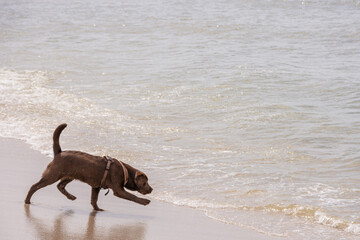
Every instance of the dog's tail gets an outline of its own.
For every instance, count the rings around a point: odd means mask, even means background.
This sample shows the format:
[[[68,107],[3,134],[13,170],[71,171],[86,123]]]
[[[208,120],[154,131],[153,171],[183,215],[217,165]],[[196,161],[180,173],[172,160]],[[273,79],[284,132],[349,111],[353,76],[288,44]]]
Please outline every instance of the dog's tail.
[[[59,137],[64,128],[68,125],[64,123],[64,124],[59,125],[55,130],[53,134],[53,148],[54,156],[62,152],[59,142]]]

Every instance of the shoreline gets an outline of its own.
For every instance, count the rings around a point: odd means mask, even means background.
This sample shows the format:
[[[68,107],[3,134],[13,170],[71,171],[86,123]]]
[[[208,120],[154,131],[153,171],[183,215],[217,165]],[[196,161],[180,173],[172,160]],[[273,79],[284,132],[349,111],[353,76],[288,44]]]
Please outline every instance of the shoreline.
[[[68,200],[58,191],[55,184],[45,187],[34,194],[31,205],[25,205],[23,201],[30,186],[39,180],[42,173],[51,159],[32,149],[25,142],[16,139],[0,137],[1,196],[1,202],[4,207],[0,223],[3,229],[1,235],[3,239],[17,239],[22,237],[28,239],[132,239],[137,240],[144,239],[148,240],[175,239],[205,239],[209,240],[216,239],[284,239],[263,234],[236,226],[219,222],[206,216],[200,211],[151,199],[150,205],[144,207],[128,201],[117,198],[111,194],[104,196],[105,191],[100,192],[98,205],[106,210],[102,212],[93,211],[90,202],[90,196],[91,188],[82,182],[76,181],[68,185],[67,189],[78,198],[74,201]]]

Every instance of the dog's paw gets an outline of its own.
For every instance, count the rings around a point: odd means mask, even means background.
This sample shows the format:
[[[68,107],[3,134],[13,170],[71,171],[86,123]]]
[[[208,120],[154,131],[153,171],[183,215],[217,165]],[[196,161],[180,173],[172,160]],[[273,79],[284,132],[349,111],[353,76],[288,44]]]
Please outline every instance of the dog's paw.
[[[148,205],[151,201],[147,199],[141,199],[140,205],[141,204],[145,206]]]

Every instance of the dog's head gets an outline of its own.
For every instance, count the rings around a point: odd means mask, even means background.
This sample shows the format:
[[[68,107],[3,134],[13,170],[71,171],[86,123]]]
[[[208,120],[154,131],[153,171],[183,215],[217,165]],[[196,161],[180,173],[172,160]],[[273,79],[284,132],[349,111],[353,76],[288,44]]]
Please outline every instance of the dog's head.
[[[148,179],[146,175],[142,172],[140,171],[136,171],[135,175],[134,182],[137,188],[136,190],[140,193],[146,195],[151,193],[153,189],[152,188],[148,183]]]
[[[123,163],[126,168],[128,172],[128,180],[125,186],[128,189],[132,191],[137,191],[142,194],[144,195],[149,194],[152,192],[153,188],[149,185],[148,180],[148,178],[145,173],[125,163]]]

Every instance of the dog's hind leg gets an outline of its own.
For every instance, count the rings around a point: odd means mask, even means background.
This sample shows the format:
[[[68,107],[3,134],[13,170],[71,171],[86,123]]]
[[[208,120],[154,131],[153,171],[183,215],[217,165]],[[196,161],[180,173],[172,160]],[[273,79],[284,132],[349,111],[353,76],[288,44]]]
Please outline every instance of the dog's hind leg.
[[[93,206],[94,210],[101,211],[103,211],[103,209],[100,209],[97,204],[98,196],[99,193],[101,188],[92,188],[91,199],[91,205]]]
[[[66,185],[72,181],[73,180],[68,178],[64,178],[58,183],[57,187],[61,193],[63,193],[67,198],[71,200],[75,200],[77,198],[71,194],[65,189]]]
[[[43,176],[39,181],[33,185],[32,186],[29,191],[25,200],[26,205],[27,204],[30,204],[30,200],[33,194],[38,190],[54,183],[59,180],[59,178],[49,177],[49,175],[45,176]]]

